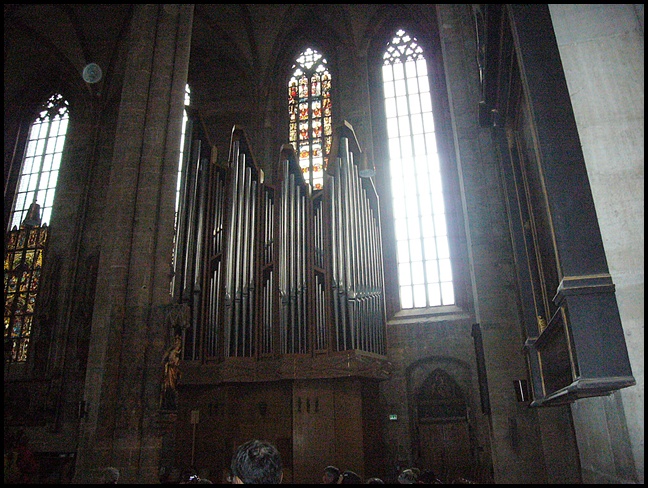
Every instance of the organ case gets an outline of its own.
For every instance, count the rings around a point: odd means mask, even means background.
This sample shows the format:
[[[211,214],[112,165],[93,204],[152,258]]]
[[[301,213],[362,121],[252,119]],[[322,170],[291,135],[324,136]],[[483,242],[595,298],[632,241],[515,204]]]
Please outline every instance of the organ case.
[[[253,156],[244,130],[237,126],[233,127],[227,169],[212,165],[209,175],[203,249],[205,253],[200,308],[192,312],[200,316],[194,365],[188,368],[183,383],[323,378],[358,376],[384,380],[390,373],[390,365],[386,359],[385,329],[386,325],[383,279],[379,203],[373,180],[359,176],[358,163],[363,155],[351,126],[345,122],[335,132],[323,190],[312,191],[304,177],[291,144],[281,146],[274,182],[266,182]]]

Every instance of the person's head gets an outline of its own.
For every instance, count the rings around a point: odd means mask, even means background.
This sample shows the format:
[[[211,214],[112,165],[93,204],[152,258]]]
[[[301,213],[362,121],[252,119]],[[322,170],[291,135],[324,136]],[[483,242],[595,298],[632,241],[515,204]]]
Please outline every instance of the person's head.
[[[193,468],[184,469],[180,477],[180,484],[195,484],[200,479],[195,469]]]
[[[212,484],[214,483],[210,480],[206,478],[201,478],[197,476],[185,483],[180,483],[183,484]]]
[[[280,484],[283,476],[283,470],[281,457],[279,452],[275,446],[269,442],[255,439],[244,443],[238,447],[232,458],[231,467],[232,482],[239,484]]]
[[[346,470],[341,473],[339,484],[363,484],[362,478],[356,473],[350,470]]]
[[[376,477],[372,477],[367,480],[365,484],[385,484],[383,480],[380,478]]]
[[[322,478],[323,484],[337,484],[338,480],[340,476],[340,471],[337,467],[333,466],[328,466],[324,468],[324,473]]]
[[[405,469],[399,474],[398,479],[398,483],[401,484],[416,484],[417,480],[417,478],[415,472],[411,469]]]
[[[420,475],[418,478],[418,481],[423,484],[436,484],[438,480],[434,471],[430,470],[424,470]]]
[[[118,478],[119,480],[120,473],[118,469],[113,467],[108,467],[103,470],[101,478],[101,482],[104,484],[117,484]]]

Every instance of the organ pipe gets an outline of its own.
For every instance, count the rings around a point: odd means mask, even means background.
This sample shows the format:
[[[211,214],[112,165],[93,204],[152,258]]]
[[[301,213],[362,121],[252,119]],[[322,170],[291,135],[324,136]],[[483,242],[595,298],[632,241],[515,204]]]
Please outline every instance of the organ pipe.
[[[209,206],[218,207],[209,209],[207,253],[211,260],[206,267],[207,280],[204,288],[205,360],[221,361],[230,357],[252,357],[329,354],[353,350],[385,355],[385,311],[378,197],[372,179],[359,177],[358,164],[364,157],[350,125],[346,123],[335,131],[323,190],[313,191],[305,180],[292,145],[282,146],[273,181],[266,182],[251,153],[244,131],[236,126],[232,132],[228,167],[225,174],[211,173]]]

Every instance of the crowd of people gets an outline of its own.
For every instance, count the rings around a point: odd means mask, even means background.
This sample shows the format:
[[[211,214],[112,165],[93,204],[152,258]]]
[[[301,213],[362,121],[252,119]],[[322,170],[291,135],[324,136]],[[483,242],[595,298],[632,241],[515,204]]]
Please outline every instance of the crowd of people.
[[[341,471],[336,467],[330,465],[324,468],[324,472],[322,479],[322,484],[387,484],[389,483],[378,477],[370,477],[363,481],[362,477],[353,471],[349,470]],[[443,484],[432,471],[428,470],[421,472],[417,467],[402,470],[399,474],[396,480],[397,484]]]
[[[231,474],[227,481],[236,484],[278,484],[282,482],[283,476],[283,467],[280,453],[272,443],[259,440],[251,440],[239,446],[234,455],[230,466]],[[337,466],[329,465],[323,469],[322,484],[388,484],[379,477],[370,477],[365,480],[357,473],[351,470],[340,470]],[[396,480],[398,484],[443,484],[433,472],[429,470],[422,471],[415,467],[401,470]]]
[[[281,484],[284,476],[284,468],[280,452],[271,442],[254,439],[239,445],[233,455],[229,469],[230,473],[226,481],[232,484]],[[364,479],[357,473],[351,470],[341,470],[335,466],[329,465],[323,468],[321,484],[442,484],[435,474],[430,470],[422,471],[415,467],[401,470],[395,480],[384,480],[378,477],[369,477]],[[27,455],[31,452],[24,448],[26,442],[23,435],[18,435],[13,441],[9,452],[5,449],[5,482],[24,484],[32,483],[35,475],[35,460]],[[169,484],[214,484],[206,477],[200,476],[193,470],[184,471],[178,480],[166,479],[161,482]],[[120,477],[120,471],[113,466],[102,469],[98,482],[102,484],[117,484]],[[461,479],[452,483],[473,483],[467,480]]]
[[[232,458],[230,466],[230,473],[226,481],[233,484],[281,484],[284,476],[282,459],[279,450],[271,443],[263,440],[253,439],[238,446]],[[384,480],[378,477],[369,477],[364,479],[357,473],[351,470],[342,470],[335,466],[329,465],[323,468],[321,484],[443,484],[431,469],[422,471],[415,467],[402,469],[395,480]],[[181,484],[213,483],[209,480],[200,477],[193,472],[182,478]],[[452,483],[472,483],[467,480],[461,479]]]

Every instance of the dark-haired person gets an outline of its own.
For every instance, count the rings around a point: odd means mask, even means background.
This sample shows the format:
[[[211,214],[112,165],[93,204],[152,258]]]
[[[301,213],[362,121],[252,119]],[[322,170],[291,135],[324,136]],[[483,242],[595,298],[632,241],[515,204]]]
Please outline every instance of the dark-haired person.
[[[362,478],[355,472],[350,470],[346,470],[342,472],[338,484],[364,484]]]
[[[107,467],[102,471],[100,484],[117,484],[120,476],[120,473],[118,469],[114,467]]]
[[[330,466],[325,467],[322,479],[322,484],[337,484],[340,477],[340,471],[337,467],[329,465]]]
[[[239,446],[233,456],[230,467],[231,471],[231,482],[235,484],[280,484],[283,477],[283,469],[281,456],[277,448],[269,442],[255,439],[246,442]]]

